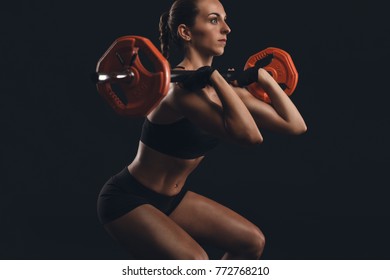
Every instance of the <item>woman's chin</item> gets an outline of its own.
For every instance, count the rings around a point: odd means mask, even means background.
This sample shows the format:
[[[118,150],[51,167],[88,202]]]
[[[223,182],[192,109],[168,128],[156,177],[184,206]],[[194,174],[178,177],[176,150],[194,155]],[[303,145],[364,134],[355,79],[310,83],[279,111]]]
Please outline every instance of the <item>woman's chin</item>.
[[[224,49],[220,50],[216,50],[213,55],[214,56],[220,56],[224,54]]]

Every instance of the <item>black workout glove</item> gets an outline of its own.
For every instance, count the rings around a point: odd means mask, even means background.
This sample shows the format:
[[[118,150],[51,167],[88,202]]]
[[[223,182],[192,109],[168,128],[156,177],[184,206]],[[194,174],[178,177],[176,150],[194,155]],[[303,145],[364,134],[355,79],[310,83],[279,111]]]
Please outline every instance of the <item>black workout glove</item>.
[[[209,66],[203,66],[198,69],[191,74],[182,82],[182,86],[186,89],[191,91],[195,91],[203,88],[207,85],[211,85],[210,80],[211,75],[215,69]]]
[[[258,79],[258,68],[254,67],[251,67],[242,72],[238,74],[237,75],[235,78],[239,87],[243,87],[253,83],[257,81]]]
[[[246,86],[250,84],[258,81],[258,69],[266,66],[271,63],[271,62],[273,58],[273,54],[269,54],[256,62],[255,66],[249,68],[240,73],[237,73],[234,78],[239,86],[242,87]]]

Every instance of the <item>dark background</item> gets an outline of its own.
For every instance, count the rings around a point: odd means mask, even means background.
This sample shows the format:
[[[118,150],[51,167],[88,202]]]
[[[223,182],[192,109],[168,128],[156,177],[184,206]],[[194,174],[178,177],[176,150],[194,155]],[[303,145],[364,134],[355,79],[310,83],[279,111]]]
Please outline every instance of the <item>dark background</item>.
[[[387,10],[373,1],[367,3],[335,1],[312,2],[282,1],[225,1],[231,32],[224,56],[215,58],[215,66],[222,68],[235,67],[241,69],[249,56],[269,46],[278,47],[290,52],[299,73],[299,82],[292,98],[308,124],[308,132],[300,136],[286,136],[264,131],[264,144],[254,148],[244,148],[225,143],[213,150],[187,181],[194,190],[232,208],[258,225],[266,235],[267,245],[263,259],[390,259],[390,207],[388,201],[389,138],[388,129],[390,24],[386,21]],[[0,121],[1,126],[0,149],[0,259],[126,259],[127,255],[104,231],[96,217],[96,199],[101,187],[108,178],[131,162],[136,152],[143,118],[125,119],[115,114],[98,94],[88,77],[95,69],[97,61],[116,38],[125,35],[138,35],[147,37],[158,47],[158,23],[160,14],[169,8],[171,1],[98,1],[88,4],[77,1],[29,1],[9,2],[0,11],[1,50]],[[211,258],[219,258],[223,253],[214,248],[206,248]]]

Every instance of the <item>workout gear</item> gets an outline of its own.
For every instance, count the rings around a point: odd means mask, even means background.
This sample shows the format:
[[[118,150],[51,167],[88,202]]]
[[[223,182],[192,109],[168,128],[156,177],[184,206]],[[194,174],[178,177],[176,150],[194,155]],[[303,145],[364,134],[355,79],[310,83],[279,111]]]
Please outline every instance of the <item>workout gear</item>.
[[[108,223],[122,216],[136,208],[144,204],[150,204],[152,205],[167,215],[170,215],[181,201],[188,190],[185,186],[182,189],[176,196],[169,196],[158,193],[144,186],[129,172],[127,166],[123,170],[109,179],[102,188],[98,198],[97,208],[98,217],[102,225]]]
[[[259,68],[263,68],[271,63],[273,56],[274,55],[270,54],[258,60],[253,67],[248,68],[242,72],[238,72],[232,79],[236,79],[239,86],[243,87],[258,81],[258,72]]]
[[[254,67],[257,63],[265,58],[272,58],[268,65],[260,66],[270,73],[274,80],[278,83],[289,97],[294,91],[297,85],[298,81],[298,73],[292,60],[289,54],[285,51],[281,49],[277,48],[270,47],[254,55],[249,58],[245,65],[244,70]],[[268,103],[272,103],[269,97],[259,83],[253,83],[247,86],[248,91],[257,98],[262,100]]]
[[[192,91],[196,91],[203,88],[207,85],[211,85],[210,80],[211,75],[215,69],[209,66],[203,66],[198,69],[186,77],[184,81],[182,82],[182,86],[188,90]]]
[[[193,159],[204,155],[208,151],[216,147],[219,143],[219,139],[203,132],[186,118],[183,118],[173,123],[167,124],[156,124],[149,121],[146,117],[142,127],[141,142],[142,142],[149,147],[161,153],[184,159]]]
[[[139,36],[123,36],[114,41],[114,42],[99,60],[97,64],[96,71],[91,77],[96,84],[99,93],[119,115],[132,117],[148,115],[161,101],[168,92],[170,82],[177,82],[181,83],[190,90],[196,90],[208,85],[213,68],[206,66],[194,71],[170,70],[169,63],[149,39]],[[267,48],[249,58],[244,68],[245,72],[238,80],[241,86],[247,85],[248,90],[257,98],[269,103],[271,102],[269,98],[257,81],[257,69],[249,69],[256,65],[259,60],[272,56],[271,62],[265,68],[281,86],[287,95],[291,95],[295,89],[298,79],[298,74],[288,53],[278,48]],[[220,73],[229,82],[235,80],[236,74],[231,71]],[[147,61],[139,59],[143,53],[153,67],[145,67]]]
[[[146,38],[138,36],[123,36],[114,41],[107,51],[102,56],[97,63],[96,72],[105,74],[96,76],[97,84],[97,89],[100,94],[120,116],[144,116],[154,109],[168,92],[170,80],[170,70],[168,62],[150,40]],[[145,68],[140,59],[138,53],[141,50],[153,65],[154,71],[152,72]],[[111,83],[116,83],[116,88],[111,85]]]

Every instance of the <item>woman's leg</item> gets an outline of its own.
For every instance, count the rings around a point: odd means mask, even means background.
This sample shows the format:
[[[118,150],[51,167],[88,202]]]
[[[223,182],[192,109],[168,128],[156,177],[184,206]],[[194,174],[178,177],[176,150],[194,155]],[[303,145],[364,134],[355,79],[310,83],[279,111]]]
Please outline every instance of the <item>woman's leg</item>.
[[[171,213],[170,218],[192,236],[195,240],[216,246],[226,251],[222,259],[259,259],[263,251],[265,243],[265,239],[263,234],[259,228],[240,215],[228,208],[212,200],[193,192],[189,191],[174,211]]]
[[[127,251],[136,259],[208,259],[208,256],[201,246],[187,233],[168,217],[150,204],[143,204],[121,217],[111,222],[104,225],[105,228],[112,237],[128,250]]]

